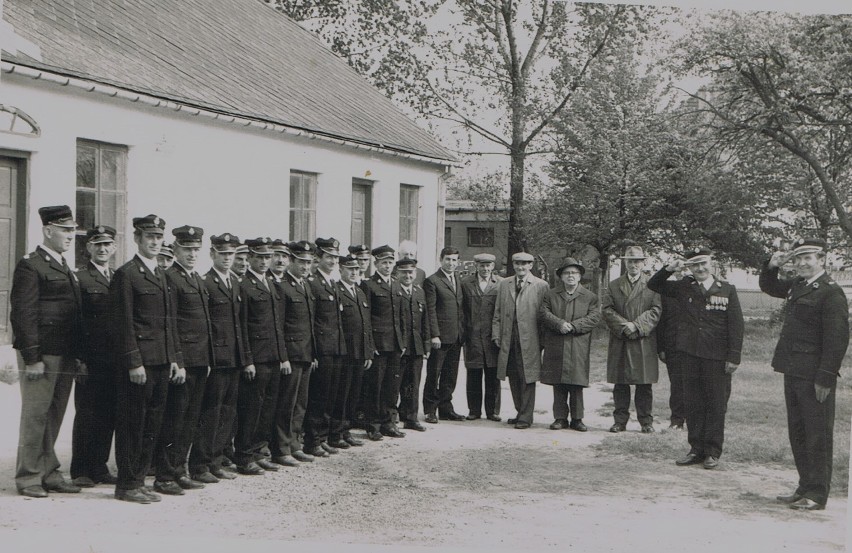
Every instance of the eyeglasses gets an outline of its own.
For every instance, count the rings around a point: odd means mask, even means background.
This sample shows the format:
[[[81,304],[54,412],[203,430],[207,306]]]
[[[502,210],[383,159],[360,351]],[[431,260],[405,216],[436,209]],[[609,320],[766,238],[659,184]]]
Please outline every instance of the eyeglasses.
[[[578,271],[564,271],[563,274],[575,276],[580,276],[582,273]]]

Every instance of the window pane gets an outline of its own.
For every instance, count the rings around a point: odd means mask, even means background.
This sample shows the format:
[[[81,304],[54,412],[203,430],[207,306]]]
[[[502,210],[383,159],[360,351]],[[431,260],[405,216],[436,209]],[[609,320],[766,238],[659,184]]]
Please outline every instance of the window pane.
[[[77,144],[77,182],[76,186],[79,188],[96,188],[96,150],[92,146]]]
[[[76,222],[83,231],[93,227],[96,223],[96,195],[94,191],[82,190],[78,189],[76,195]]]
[[[120,208],[118,204],[119,196],[112,193],[102,192],[100,195],[100,211],[98,219],[95,223],[108,225],[117,228],[117,214]]]
[[[122,157],[121,153],[113,150],[104,149],[101,151],[100,180],[100,188],[103,190],[115,190],[119,188],[120,174],[120,165]]]

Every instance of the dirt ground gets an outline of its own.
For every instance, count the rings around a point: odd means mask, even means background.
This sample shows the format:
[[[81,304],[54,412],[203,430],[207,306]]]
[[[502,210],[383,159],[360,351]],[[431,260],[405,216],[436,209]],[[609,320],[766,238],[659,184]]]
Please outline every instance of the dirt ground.
[[[509,551],[565,550],[586,552],[737,551],[843,551],[847,540],[847,500],[832,497],[825,512],[796,513],[773,501],[776,494],[788,491],[796,480],[795,470],[722,462],[719,471],[676,467],[671,458],[648,462],[598,451],[595,447],[601,440],[620,438],[606,432],[612,420],[597,413],[610,396],[597,384],[586,390],[586,422],[591,432],[549,431],[551,389],[539,384],[535,425],[524,432],[494,421],[439,422],[424,433],[408,432],[407,438],[371,443],[313,463],[257,477],[241,477],[151,505],[135,505],[112,500],[112,488],[100,486],[77,495],[52,494],[47,500],[17,497],[13,479],[20,403],[18,386],[0,386],[0,551],[124,552],[189,550],[204,551],[268,551],[270,547],[297,547],[305,551],[371,551]],[[74,406],[69,407],[57,449],[65,468],[70,461],[70,432]],[[466,413],[463,368],[454,401],[458,412]],[[503,383],[503,418],[514,415],[507,384]],[[639,432],[635,419],[627,430]],[[662,414],[656,428],[664,429]]]

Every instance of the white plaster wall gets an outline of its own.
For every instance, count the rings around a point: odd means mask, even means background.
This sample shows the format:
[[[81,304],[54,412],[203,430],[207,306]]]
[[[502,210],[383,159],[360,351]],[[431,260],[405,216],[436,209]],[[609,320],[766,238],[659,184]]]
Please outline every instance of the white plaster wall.
[[[421,186],[418,238],[421,265],[427,272],[436,269],[435,251],[444,236],[438,234],[437,207],[441,166],[358,150],[270,131],[251,129],[171,110],[153,107],[4,73],[0,89],[0,102],[23,110],[38,122],[43,133],[37,139],[0,133],[0,148],[30,152],[27,248],[31,249],[42,240],[37,208],[42,205],[75,204],[76,140],[82,138],[128,146],[127,189],[127,252],[133,252],[131,218],[153,212],[167,220],[167,240],[172,227],[188,224],[204,227],[206,235],[232,231],[244,239],[258,236],[289,237],[289,174],[292,169],[318,173],[317,208],[317,234],[322,237],[335,236],[344,247],[349,244],[350,233],[352,177],[374,180],[372,245],[398,245],[399,184]]]

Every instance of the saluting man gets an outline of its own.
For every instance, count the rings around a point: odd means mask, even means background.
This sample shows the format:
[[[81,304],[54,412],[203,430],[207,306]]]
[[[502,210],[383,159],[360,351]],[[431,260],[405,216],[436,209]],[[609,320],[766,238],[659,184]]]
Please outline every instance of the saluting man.
[[[116,479],[107,468],[115,428],[116,388],[113,348],[110,341],[111,325],[108,292],[113,273],[108,263],[116,251],[114,239],[116,232],[114,228],[101,224],[87,231],[86,248],[90,258],[89,262],[77,272],[81,291],[83,328],[82,357],[88,369],[88,375],[78,375],[75,388],[75,415],[72,439],[72,452],[71,474],[74,484],[83,487],[91,487],[101,483],[115,485]]]
[[[799,477],[798,487],[790,494],[778,496],[779,500],[798,510],[823,510],[828,498],[832,474],[836,379],[849,342],[848,303],[843,290],[825,271],[827,244],[821,238],[798,239],[792,252],[776,252],[763,268],[759,282],[761,290],[774,297],[786,298],[784,322],[772,362],[775,371],[784,374],[784,390],[790,443]],[[791,258],[794,262],[798,278],[791,280],[779,280],[779,268]]]
[[[115,497],[120,500],[144,504],[160,500],[160,496],[144,487],[144,479],[151,465],[154,450],[160,431],[170,383],[177,385],[186,380],[176,328],[176,314],[171,300],[166,277],[157,265],[157,256],[163,241],[165,220],[152,214],[133,219],[134,237],[138,250],[136,255],[116,271],[110,286],[110,306],[113,316],[114,347],[118,374],[117,385],[118,406],[116,424],[116,461],[118,469]]]
[[[11,322],[19,365],[25,368],[21,380],[21,418],[15,481],[18,493],[27,497],[46,498],[49,492],[73,493],[81,491],[79,487],[66,481],[59,470],[60,465],[54,447],[66,409],[74,376],[80,366],[81,308],[80,288],[76,277],[67,264],[62,254],[70,249],[74,241],[76,225],[69,206],[51,206],[38,209],[43,226],[43,243],[17,263],[14,273],[11,294]]]
[[[731,378],[740,363],[744,324],[742,312],[735,287],[714,277],[711,271],[713,254],[707,248],[695,248],[686,255],[686,261],[677,259],[659,270],[648,282],[648,289],[676,300],[681,318],[675,339],[677,350],[684,353],[684,386],[687,415],[688,439],[691,448],[687,455],[675,462],[679,466],[703,463],[704,469],[715,469],[722,452],[726,410],[731,388]],[[679,281],[669,281],[669,277],[684,266],[691,270],[692,275]]]

